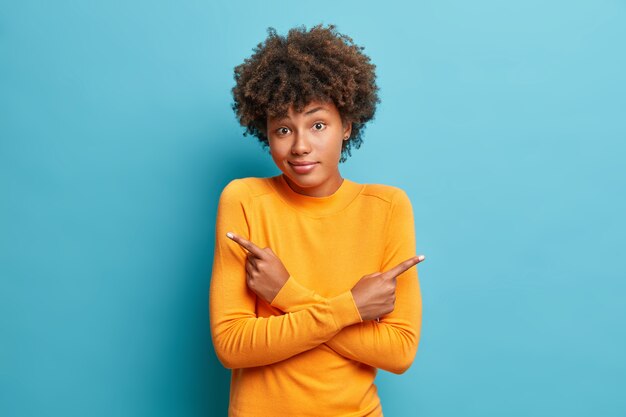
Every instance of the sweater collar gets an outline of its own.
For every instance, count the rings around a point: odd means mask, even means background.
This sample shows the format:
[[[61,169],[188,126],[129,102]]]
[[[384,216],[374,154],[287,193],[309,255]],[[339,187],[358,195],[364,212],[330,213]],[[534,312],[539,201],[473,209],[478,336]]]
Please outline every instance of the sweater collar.
[[[339,188],[332,195],[321,197],[315,197],[299,194],[290,187],[285,178],[284,173],[270,178],[270,182],[279,194],[282,199],[289,205],[302,212],[314,217],[321,217],[335,213],[347,207],[357,196],[365,186],[344,178]]]

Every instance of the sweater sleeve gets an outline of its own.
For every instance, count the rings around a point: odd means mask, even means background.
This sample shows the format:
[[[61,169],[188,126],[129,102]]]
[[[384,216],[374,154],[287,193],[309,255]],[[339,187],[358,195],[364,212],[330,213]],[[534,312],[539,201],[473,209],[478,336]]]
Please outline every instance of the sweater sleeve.
[[[209,298],[209,307],[211,334],[216,354],[223,365],[228,368],[242,368],[266,365],[280,361],[318,346],[331,338],[345,327],[362,321],[349,291],[345,292],[293,312],[278,316],[256,317],[256,295],[247,287],[245,269],[246,251],[237,244],[225,236],[229,230],[249,239],[250,235],[251,198],[248,186],[240,180],[233,180],[223,190],[219,200],[217,213],[215,247]]]
[[[344,357],[378,368],[399,374],[405,372],[413,362],[418,346],[421,328],[422,306],[417,270],[417,265],[404,272],[397,279],[395,311],[380,318],[380,322],[370,320],[348,326],[325,344]],[[380,271],[386,271],[416,254],[413,212],[409,198],[404,191],[399,190],[392,203],[385,244],[384,258]],[[294,277],[290,277],[271,304],[286,312],[298,311],[315,303],[323,303],[325,299],[319,295],[299,284]]]

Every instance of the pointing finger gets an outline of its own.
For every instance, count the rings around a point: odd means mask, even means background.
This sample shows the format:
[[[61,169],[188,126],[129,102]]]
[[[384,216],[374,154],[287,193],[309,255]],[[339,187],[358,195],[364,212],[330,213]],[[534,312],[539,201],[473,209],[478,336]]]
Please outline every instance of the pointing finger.
[[[398,276],[426,258],[422,255],[419,256],[415,256],[404,261],[399,264],[393,268],[384,273],[385,277],[388,278],[396,277]]]
[[[246,254],[246,258],[247,262],[256,268],[256,262],[258,259],[253,253],[249,252]]]
[[[228,232],[226,235],[245,249],[254,255],[260,258],[264,257],[265,253],[263,250],[250,241],[232,232]]]

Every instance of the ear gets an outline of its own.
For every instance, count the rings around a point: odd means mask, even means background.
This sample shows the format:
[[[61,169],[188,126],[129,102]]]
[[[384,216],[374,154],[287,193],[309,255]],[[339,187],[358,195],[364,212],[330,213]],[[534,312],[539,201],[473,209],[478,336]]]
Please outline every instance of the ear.
[[[350,137],[352,129],[352,122],[350,121],[345,121],[343,124],[343,138],[344,140],[348,140]]]

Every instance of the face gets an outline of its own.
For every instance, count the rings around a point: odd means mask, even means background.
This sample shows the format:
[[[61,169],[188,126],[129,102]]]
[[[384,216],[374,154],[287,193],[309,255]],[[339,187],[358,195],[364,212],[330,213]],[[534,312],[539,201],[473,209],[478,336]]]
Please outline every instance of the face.
[[[319,102],[315,101],[310,103],[299,113],[295,113],[292,105],[284,118],[268,118],[267,125],[268,138],[271,154],[275,163],[284,174],[287,181],[293,190],[301,194],[317,197],[332,195],[339,187],[343,180],[339,172],[338,166],[341,155],[342,143],[349,138],[351,131],[351,123],[342,123],[341,115],[333,102]]]

